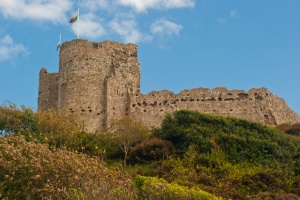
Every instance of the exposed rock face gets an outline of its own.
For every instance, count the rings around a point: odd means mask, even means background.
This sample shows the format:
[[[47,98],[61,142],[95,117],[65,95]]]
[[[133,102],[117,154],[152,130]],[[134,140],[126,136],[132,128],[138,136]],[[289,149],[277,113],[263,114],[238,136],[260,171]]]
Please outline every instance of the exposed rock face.
[[[232,90],[230,91],[225,88],[216,88],[212,90],[205,88],[199,88],[181,91],[178,95],[166,90],[160,91],[154,91],[145,95],[140,93],[140,66],[137,56],[137,46],[134,44],[123,44],[111,41],[106,41],[99,43],[94,43],[79,39],[63,43],[60,52],[59,73],[48,73],[46,69],[41,69],[40,74],[38,110],[45,110],[50,109],[55,110],[59,110],[68,114],[79,115],[84,124],[86,130],[92,132],[105,129],[109,127],[112,121],[119,119],[127,115],[134,116],[141,120],[150,127],[158,127],[166,114],[171,113],[177,110],[186,109],[223,116],[230,116],[247,119],[253,121],[273,125],[284,123],[300,123],[300,117],[285,104],[284,100],[269,92],[266,88],[252,89],[247,92],[240,90]]]

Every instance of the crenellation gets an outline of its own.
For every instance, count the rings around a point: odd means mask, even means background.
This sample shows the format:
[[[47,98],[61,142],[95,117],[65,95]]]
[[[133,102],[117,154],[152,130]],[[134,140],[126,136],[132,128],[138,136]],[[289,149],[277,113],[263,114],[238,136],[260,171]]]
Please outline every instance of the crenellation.
[[[231,116],[261,123],[274,125],[284,123],[300,123],[300,117],[285,104],[284,100],[269,92],[267,88],[255,88],[248,91],[240,90],[229,90],[225,87],[218,87],[213,89],[203,88],[186,89],[176,94],[169,90],[153,91],[147,94],[140,93],[140,64],[137,58],[137,53],[138,47],[134,44],[124,44],[112,41],[104,41],[99,43],[78,39],[63,43],[60,50],[59,69],[59,73],[48,73],[46,69],[42,68],[40,72],[39,95],[38,102],[39,110],[45,110],[49,109],[62,111],[69,115],[76,115],[83,123],[85,130],[92,132],[103,130],[110,127],[112,122],[126,116],[132,116],[139,119],[150,127],[159,127],[166,114],[170,114],[177,110],[186,109],[212,114],[219,116]]]

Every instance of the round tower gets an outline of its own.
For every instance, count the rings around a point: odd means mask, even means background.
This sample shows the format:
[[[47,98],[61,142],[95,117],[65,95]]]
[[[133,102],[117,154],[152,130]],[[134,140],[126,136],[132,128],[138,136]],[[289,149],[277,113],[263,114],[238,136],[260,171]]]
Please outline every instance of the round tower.
[[[64,112],[79,116],[86,131],[93,131],[106,129],[108,122],[108,116],[111,112],[107,109],[113,109],[107,107],[113,103],[108,101],[108,91],[111,91],[112,83],[114,83],[114,75],[116,71],[119,71],[119,67],[123,68],[124,73],[121,80],[117,81],[124,91],[127,90],[128,85],[134,85],[132,90],[137,91],[139,87],[139,64],[135,66],[138,76],[133,78],[135,80],[127,80],[128,78],[132,79],[132,76],[126,74],[131,72],[127,70],[129,61],[133,58],[126,58],[134,56],[137,63],[138,63],[136,55],[137,50],[136,45],[130,44],[125,44],[109,41],[105,41],[101,43],[93,43],[86,40],[77,39],[72,41],[66,42],[61,46],[60,53],[59,69],[58,90],[58,100],[57,107]],[[125,98],[116,98],[109,99],[114,101],[112,107],[117,107],[119,108],[117,112],[125,114],[126,108],[123,106]],[[110,80],[110,84],[107,84],[108,80]]]

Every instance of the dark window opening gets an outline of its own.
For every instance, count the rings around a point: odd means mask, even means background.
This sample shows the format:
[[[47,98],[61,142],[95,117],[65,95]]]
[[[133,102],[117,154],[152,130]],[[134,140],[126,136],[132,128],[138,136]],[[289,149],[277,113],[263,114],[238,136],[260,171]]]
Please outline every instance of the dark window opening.
[[[157,106],[157,101],[153,102],[155,103],[149,104],[152,106]]]
[[[225,98],[224,101],[234,101],[234,98]]]
[[[176,104],[176,100],[173,100],[169,103],[172,104]]]

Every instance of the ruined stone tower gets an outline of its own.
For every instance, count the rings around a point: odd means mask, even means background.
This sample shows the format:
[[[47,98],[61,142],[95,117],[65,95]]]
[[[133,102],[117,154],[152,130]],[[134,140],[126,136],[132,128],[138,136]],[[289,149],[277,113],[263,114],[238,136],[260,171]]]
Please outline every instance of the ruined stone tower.
[[[39,96],[38,109],[43,110],[49,109],[56,110],[60,110],[65,113],[78,115],[85,122],[84,127],[89,131],[106,128],[112,120],[121,118],[129,113],[128,106],[130,102],[130,97],[138,93],[140,85],[140,74],[139,63],[137,59],[137,46],[133,44],[122,44],[115,42],[107,41],[100,43],[92,43],[85,40],[73,40],[62,45],[60,50],[59,73],[48,74],[46,69],[42,69],[40,72]]]
[[[269,92],[266,88],[252,89],[247,92],[240,90],[235,90],[229,91],[225,88],[216,88],[212,90],[204,88],[199,88],[181,91],[178,95],[166,90],[160,91],[155,91],[145,95],[140,93],[140,66],[137,56],[137,46],[133,44],[123,44],[111,41],[106,41],[99,43],[93,43],[85,40],[79,39],[67,42],[62,45],[60,50],[59,73],[48,73],[46,69],[41,69],[40,74],[38,109],[43,110],[51,109],[58,110],[70,115],[77,115],[83,121],[86,130],[92,132],[108,128],[113,120],[121,119],[123,117],[129,115],[136,117],[141,120],[150,127],[158,127],[166,114],[182,109],[186,109],[223,116],[233,116],[267,124],[296,123],[300,123],[300,117],[285,104],[284,100]]]

